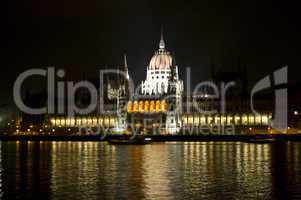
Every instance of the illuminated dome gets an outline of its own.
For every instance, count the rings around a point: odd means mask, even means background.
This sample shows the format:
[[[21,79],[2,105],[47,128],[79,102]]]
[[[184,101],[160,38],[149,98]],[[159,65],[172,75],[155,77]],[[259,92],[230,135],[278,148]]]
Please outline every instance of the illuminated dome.
[[[165,43],[163,38],[163,34],[161,34],[161,39],[159,45],[159,50],[155,52],[155,53],[151,59],[150,63],[149,64],[149,69],[153,70],[160,69],[164,69],[162,70],[169,69],[172,65],[172,57],[169,52],[165,50]]]
[[[158,69],[170,69],[170,68],[172,65],[172,58],[169,52],[159,50],[159,51],[155,53],[155,54],[151,59],[149,66],[149,69],[153,70]]]

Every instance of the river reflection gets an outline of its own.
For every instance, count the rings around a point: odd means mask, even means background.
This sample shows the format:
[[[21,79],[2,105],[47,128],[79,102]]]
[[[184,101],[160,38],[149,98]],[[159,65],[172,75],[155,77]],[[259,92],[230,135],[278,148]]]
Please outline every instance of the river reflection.
[[[1,176],[4,199],[31,199],[35,197],[44,197],[44,199],[285,199],[301,199],[300,187],[301,183],[301,143],[249,144],[245,143],[205,142],[183,142],[155,143],[151,145],[139,146],[115,146],[102,142],[2,142],[2,163],[3,170]]]

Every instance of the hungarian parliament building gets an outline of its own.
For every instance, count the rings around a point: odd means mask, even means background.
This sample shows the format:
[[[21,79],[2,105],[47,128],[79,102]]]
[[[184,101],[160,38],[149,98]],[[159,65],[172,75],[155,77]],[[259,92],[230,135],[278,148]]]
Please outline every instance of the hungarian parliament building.
[[[178,67],[172,54],[168,51],[162,33],[158,48],[154,53],[147,67],[146,78],[140,85],[139,92],[132,95],[130,94],[127,82],[130,78],[126,57],[124,59],[124,65],[122,69],[126,76],[114,81],[110,78],[105,82],[106,96],[105,107],[112,112],[97,113],[86,116],[76,116],[71,118],[62,116],[49,116],[48,120],[53,131],[63,130],[67,130],[71,131],[76,128],[87,127],[98,127],[105,128],[117,131],[124,130],[138,129],[150,134],[183,134],[188,128],[216,127],[220,126],[225,127],[234,127],[236,131],[251,132],[266,130],[270,129],[269,123],[272,118],[270,100],[261,100],[257,107],[261,114],[256,115],[251,112],[247,90],[246,71],[239,66],[235,73],[216,73],[212,65],[212,82],[235,81],[236,85],[232,90],[227,91],[225,112],[220,111],[220,99],[210,98],[211,93],[210,88],[203,88],[198,93],[194,93],[190,96],[185,95],[184,85],[179,75]],[[204,110],[208,111],[217,110],[213,113],[199,111]]]

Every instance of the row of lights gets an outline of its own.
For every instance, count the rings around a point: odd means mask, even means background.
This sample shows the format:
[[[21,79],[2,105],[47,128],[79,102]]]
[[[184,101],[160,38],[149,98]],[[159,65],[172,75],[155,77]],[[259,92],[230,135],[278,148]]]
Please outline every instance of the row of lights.
[[[28,127],[27,132],[31,132],[32,130],[33,129],[29,128]],[[43,129],[39,129],[39,131],[41,134],[44,130]],[[18,129],[16,129],[16,133],[20,133],[20,130]],[[55,132],[57,130],[53,129],[52,128],[51,132]],[[66,130],[69,132],[72,130],[69,128]]]

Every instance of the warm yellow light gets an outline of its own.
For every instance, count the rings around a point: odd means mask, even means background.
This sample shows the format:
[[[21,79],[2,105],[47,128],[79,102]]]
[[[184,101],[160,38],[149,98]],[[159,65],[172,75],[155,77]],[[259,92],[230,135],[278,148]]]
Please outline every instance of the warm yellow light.
[[[50,121],[52,126],[54,126],[56,122],[55,119],[52,118]]]
[[[74,126],[75,124],[75,120],[76,119],[72,118],[70,120],[70,126]]]
[[[150,112],[154,112],[155,110],[155,101],[153,99],[150,103]]]
[[[156,112],[160,112],[161,110],[161,103],[158,99],[156,102],[156,106],[155,109],[156,107]]]
[[[254,116],[253,115],[249,115],[249,125],[254,125]]]
[[[262,116],[261,121],[262,119],[262,125],[268,125],[268,117],[269,116],[266,115]]]
[[[206,117],[202,116],[200,119],[200,123],[202,124],[206,124]]]
[[[213,117],[209,116],[207,118],[208,124],[212,124]]]
[[[104,124],[105,126],[109,126],[109,118],[105,118],[104,120]]]
[[[116,119],[112,118],[110,120],[110,126],[115,126],[115,120]]]
[[[71,121],[70,118],[66,118],[66,126],[70,126]]]
[[[143,101],[139,101],[139,106],[138,110],[139,108],[139,112],[144,112],[144,102]]]
[[[214,122],[215,124],[219,124],[220,122],[220,117],[219,116],[215,116]]]
[[[61,119],[61,123],[60,121],[61,125],[60,123],[61,126],[65,126],[66,122],[65,119]]]
[[[255,124],[260,125],[261,123],[261,115],[256,115],[255,120]]]
[[[228,115],[227,118],[227,124],[229,125],[233,123],[233,117],[230,115]]]
[[[227,120],[228,119],[224,116],[222,116],[221,119],[221,124],[226,124]]]
[[[55,120],[55,125],[58,126],[60,125],[60,120],[58,119]]]
[[[162,100],[161,103],[161,110],[162,112],[166,112],[167,110],[167,104],[166,100]]]
[[[133,110],[133,112],[138,112],[139,110],[139,105],[138,101],[134,101]]]
[[[144,110],[145,112],[149,112],[149,101],[147,99],[144,103]]]
[[[247,125],[248,123],[248,118],[245,114],[243,117],[242,115],[242,125]]]
[[[99,125],[103,125],[103,120],[104,122],[103,118],[99,118],[98,121]]]
[[[240,116],[235,116],[234,118],[234,122],[236,125],[240,125]]]
[[[188,119],[188,124],[191,124],[189,125],[193,124],[193,116],[189,116]]]
[[[200,116],[194,116],[194,125],[198,125],[200,120],[199,117]]]
[[[132,112],[133,110],[133,106],[132,101],[129,101],[127,106],[127,110],[128,112]]]
[[[187,117],[188,116],[184,115],[182,117],[183,124],[185,124],[186,126],[187,122]]]

